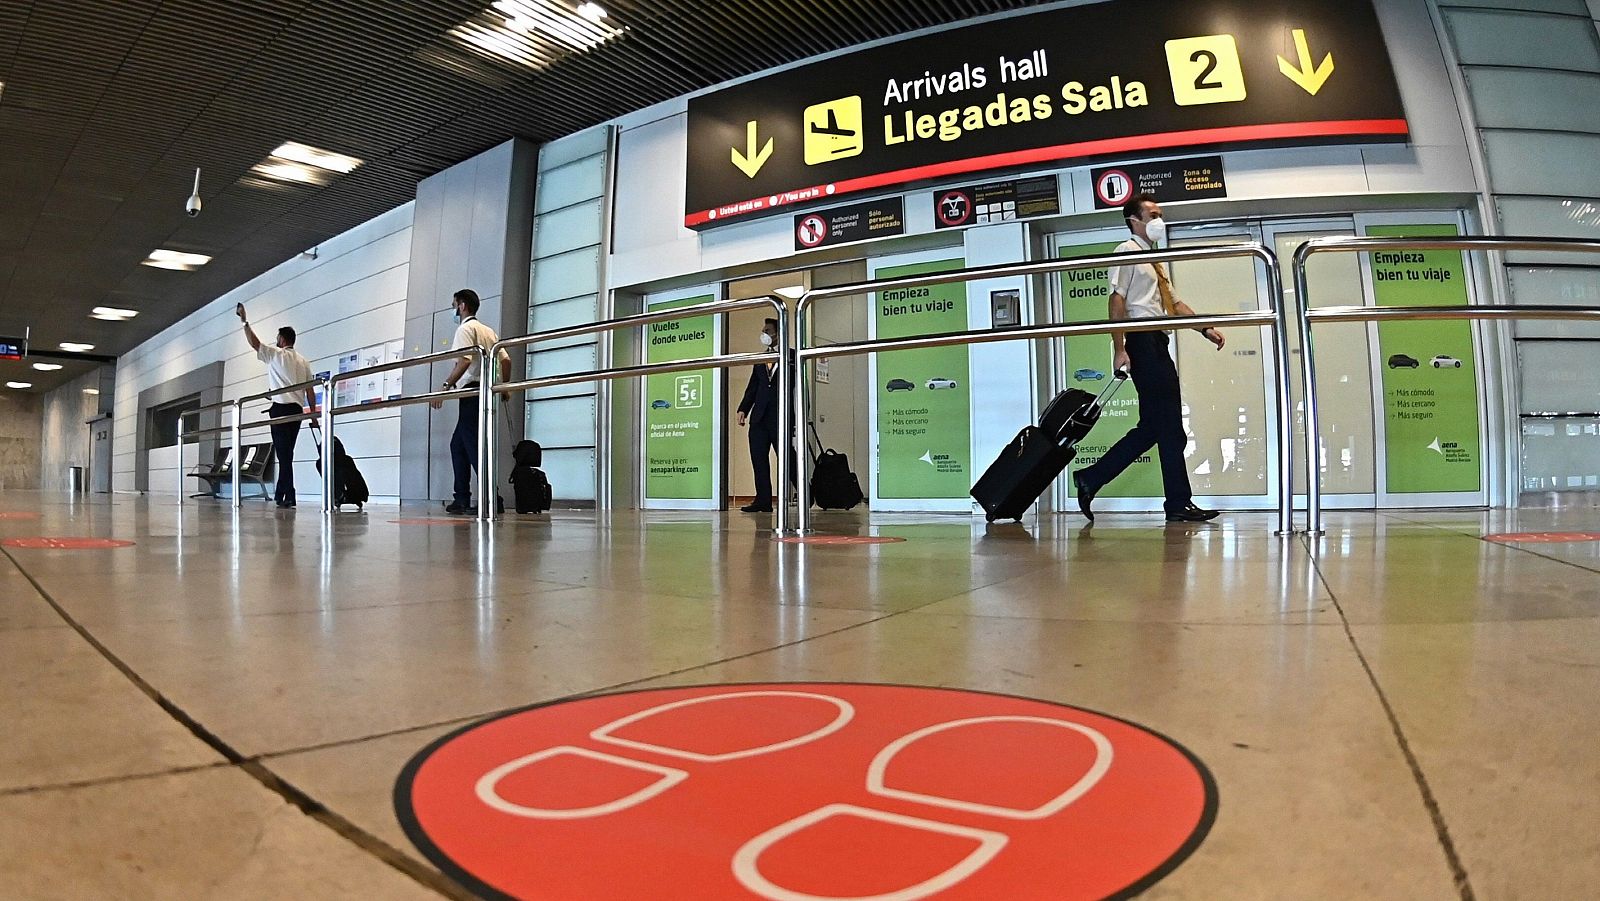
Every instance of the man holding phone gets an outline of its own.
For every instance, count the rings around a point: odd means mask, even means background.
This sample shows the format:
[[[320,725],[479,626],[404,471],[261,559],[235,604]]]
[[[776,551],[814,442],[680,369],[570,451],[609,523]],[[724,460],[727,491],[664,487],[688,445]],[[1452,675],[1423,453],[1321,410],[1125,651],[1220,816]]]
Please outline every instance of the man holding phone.
[[[310,364],[295,348],[296,334],[293,328],[286,326],[278,330],[275,344],[267,345],[260,341],[249,324],[244,306],[236,303],[236,314],[243,324],[246,339],[259,360],[267,365],[268,387],[276,392],[285,387],[311,381],[313,376]],[[279,508],[294,508],[296,504],[293,463],[300,422],[274,424],[270,427],[277,466],[277,476],[274,493],[276,503]],[[304,407],[300,402],[302,392],[280,392],[272,394],[268,417],[275,418],[298,415],[309,409],[316,410],[314,388],[303,389]]]

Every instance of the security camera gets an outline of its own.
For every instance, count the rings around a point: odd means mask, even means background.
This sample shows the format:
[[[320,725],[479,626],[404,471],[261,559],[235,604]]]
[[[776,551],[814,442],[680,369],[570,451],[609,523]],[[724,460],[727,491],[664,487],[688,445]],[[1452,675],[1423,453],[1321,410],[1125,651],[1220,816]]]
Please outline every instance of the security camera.
[[[193,191],[186,203],[185,210],[188,216],[192,218],[201,214],[203,204],[199,194],[199,186],[201,169],[196,168]]]

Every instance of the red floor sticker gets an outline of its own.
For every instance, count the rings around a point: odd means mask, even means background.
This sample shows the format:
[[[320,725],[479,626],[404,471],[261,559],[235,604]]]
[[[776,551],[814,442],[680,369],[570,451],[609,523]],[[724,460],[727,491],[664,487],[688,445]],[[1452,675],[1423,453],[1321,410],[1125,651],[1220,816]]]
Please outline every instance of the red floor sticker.
[[[472,524],[475,520],[471,518],[404,518],[389,521],[393,524],[410,525],[447,525],[456,526]]]
[[[39,514],[35,512],[23,511],[0,511],[0,521],[8,521],[33,520],[38,518]]]
[[[807,536],[785,536],[775,537],[775,541],[782,543],[817,545],[868,545],[898,543],[904,542],[905,538],[881,536],[805,535]]]
[[[6,539],[0,543],[9,548],[40,549],[66,549],[77,550],[122,548],[135,546],[135,542],[114,539],[87,537],[24,537]]]
[[[1032,699],[949,689],[870,684],[780,683],[700,686],[612,694],[529,708],[466,727],[429,745],[407,764],[395,785],[396,814],[412,841],[441,869],[484,897],[616,899],[675,898],[789,901],[916,901],[920,899],[1066,899],[1126,896],[1152,885],[1200,845],[1216,814],[1216,787],[1203,765],[1182,747],[1140,726],[1103,714]]]
[[[1532,532],[1530,533],[1510,533],[1492,534],[1484,536],[1486,540],[1503,543],[1562,543],[1600,541],[1600,532]]]

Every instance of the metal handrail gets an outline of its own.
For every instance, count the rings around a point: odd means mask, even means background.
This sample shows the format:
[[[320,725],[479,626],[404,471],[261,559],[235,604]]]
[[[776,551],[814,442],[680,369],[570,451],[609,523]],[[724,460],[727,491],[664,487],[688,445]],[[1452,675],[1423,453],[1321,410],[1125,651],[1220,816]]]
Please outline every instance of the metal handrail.
[[[802,376],[805,362],[813,357],[857,355],[895,350],[1080,335],[1222,325],[1256,325],[1270,328],[1274,338],[1274,388],[1279,417],[1278,435],[1279,535],[1292,533],[1292,425],[1286,411],[1290,390],[1288,370],[1287,321],[1278,258],[1260,243],[1249,243],[1094,255],[952,270],[941,273],[870,280],[808,291],[800,297],[795,312],[796,362]],[[817,300],[901,288],[921,287],[1010,277],[1041,275],[1080,269],[1242,257],[1253,257],[1265,267],[1268,277],[1269,309],[1263,312],[1164,318],[1150,321],[1124,320],[984,329],[898,339],[883,339],[839,345],[807,346],[806,315]],[[799,485],[798,534],[810,531],[810,488],[802,461]],[[794,421],[802,427],[810,418],[805,378],[798,377],[793,390]]]
[[[758,298],[704,303],[581,324],[502,339],[491,346],[488,356],[495,358],[508,347],[516,347],[706,315],[723,315],[748,309],[768,307],[777,312],[778,334],[775,346],[781,349],[789,348],[790,316],[785,300],[772,294]],[[494,394],[524,393],[533,389],[591,381],[612,380],[708,368],[726,368],[772,362],[773,353],[741,353],[601,369],[512,381],[497,386],[489,376],[480,380],[480,417],[492,426]],[[790,477],[790,448],[793,444],[789,416],[790,366],[779,366],[777,374],[779,433],[783,437],[778,455],[777,488],[780,498],[786,497]],[[484,441],[480,435],[480,469],[487,474],[495,467],[495,434]],[[788,530],[788,503],[777,504],[775,528],[780,535]],[[488,505],[480,502],[479,519],[489,520]]]
[[[1292,272],[1299,309],[1298,319],[1304,387],[1307,506],[1306,529],[1311,534],[1323,534],[1321,491],[1320,417],[1311,324],[1318,322],[1355,322],[1359,321],[1567,319],[1600,321],[1600,307],[1544,305],[1473,305],[1458,307],[1331,307],[1314,310],[1310,308],[1307,268],[1310,257],[1321,252],[1362,253],[1384,250],[1526,251],[1600,253],[1600,240],[1529,236],[1419,236],[1349,237],[1327,236],[1304,241],[1294,252]]]

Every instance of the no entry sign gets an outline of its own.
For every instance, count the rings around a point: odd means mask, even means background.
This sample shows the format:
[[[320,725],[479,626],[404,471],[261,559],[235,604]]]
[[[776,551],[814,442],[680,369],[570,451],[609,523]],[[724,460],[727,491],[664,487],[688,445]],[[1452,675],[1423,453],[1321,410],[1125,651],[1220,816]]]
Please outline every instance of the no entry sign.
[[[410,837],[439,867],[489,897],[614,899],[677,898],[789,901],[960,899],[1101,898],[1137,890],[1158,880],[1200,843],[1215,816],[1215,786],[1193,755],[1156,733],[1114,717],[1038,700],[948,689],[836,683],[781,683],[677,688],[599,696],[526,709],[470,726],[431,744],[408,763],[395,786],[396,813]]]

